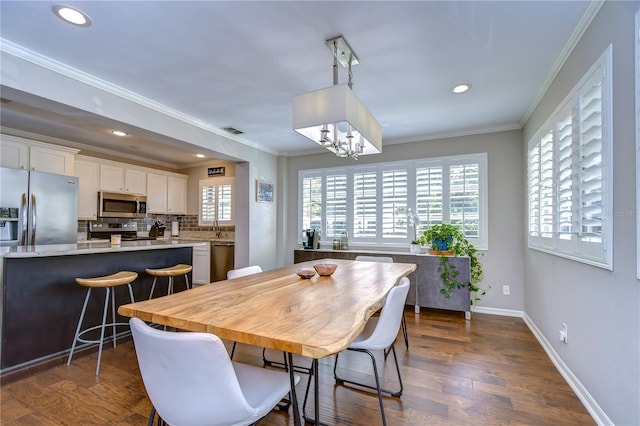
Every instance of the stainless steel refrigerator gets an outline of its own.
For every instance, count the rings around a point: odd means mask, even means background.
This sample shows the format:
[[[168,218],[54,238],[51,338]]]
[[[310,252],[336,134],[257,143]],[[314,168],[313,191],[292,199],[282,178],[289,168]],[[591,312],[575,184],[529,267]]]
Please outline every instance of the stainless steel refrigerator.
[[[76,243],[77,239],[78,183],[77,177],[7,168],[0,168],[0,246],[62,244]]]

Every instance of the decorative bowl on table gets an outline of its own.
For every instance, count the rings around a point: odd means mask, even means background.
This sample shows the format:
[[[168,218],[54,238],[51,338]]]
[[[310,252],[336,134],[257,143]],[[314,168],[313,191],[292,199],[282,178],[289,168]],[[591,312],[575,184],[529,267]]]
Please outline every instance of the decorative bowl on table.
[[[329,263],[319,263],[321,264],[316,264],[315,263],[314,268],[319,275],[322,276],[329,276],[336,270],[337,266],[337,264]]]
[[[300,278],[307,279],[312,278],[316,273],[316,271],[312,269],[303,269],[301,270],[297,270],[296,273]]]

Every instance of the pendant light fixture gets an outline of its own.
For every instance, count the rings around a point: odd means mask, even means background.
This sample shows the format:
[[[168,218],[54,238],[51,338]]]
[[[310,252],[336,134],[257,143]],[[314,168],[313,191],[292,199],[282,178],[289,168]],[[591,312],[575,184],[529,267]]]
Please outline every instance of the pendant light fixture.
[[[357,159],[359,155],[377,154],[381,152],[382,144],[382,132],[381,125],[352,91],[352,66],[359,63],[358,59],[344,38],[340,36],[326,41],[327,46],[333,51],[333,86],[293,97],[293,129],[297,132],[319,144],[340,157]],[[349,80],[348,84],[338,84],[338,62],[348,70]]]

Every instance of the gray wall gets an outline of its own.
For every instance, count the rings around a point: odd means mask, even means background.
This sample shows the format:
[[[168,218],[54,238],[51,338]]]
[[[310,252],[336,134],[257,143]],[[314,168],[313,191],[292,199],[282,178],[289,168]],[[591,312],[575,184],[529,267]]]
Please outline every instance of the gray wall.
[[[538,129],[611,42],[613,46],[613,160],[614,198],[613,211],[608,212],[614,220],[613,272],[525,248],[524,267],[524,296],[526,313],[567,366],[613,423],[620,425],[640,425],[640,283],[636,278],[636,243],[635,132],[634,103],[634,15],[640,2],[606,2],[562,68],[525,127],[523,145]],[[562,344],[556,336],[562,322],[568,324],[568,344]]]
[[[359,157],[358,164],[374,163],[484,152],[488,152],[488,186],[489,190],[488,215],[489,247],[482,260],[486,276],[480,286],[491,285],[492,288],[477,306],[499,309],[522,311],[524,307],[523,276],[523,203],[522,182],[524,178],[522,139],[520,130],[499,132],[394,145],[384,145],[382,154]],[[298,247],[297,242],[300,231],[298,227],[298,198],[297,186],[299,170],[348,165],[353,164],[353,160],[341,159],[332,154],[317,154],[289,158],[287,177],[290,189],[287,194],[287,209],[288,219],[286,223],[285,263],[291,263],[293,259],[293,249]],[[502,296],[502,285],[511,285],[511,296]]]

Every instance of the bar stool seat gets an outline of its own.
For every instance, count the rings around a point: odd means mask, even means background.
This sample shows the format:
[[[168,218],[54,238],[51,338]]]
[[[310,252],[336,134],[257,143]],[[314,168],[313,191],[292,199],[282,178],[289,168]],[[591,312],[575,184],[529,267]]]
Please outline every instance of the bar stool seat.
[[[192,266],[184,264],[178,264],[173,266],[162,268],[157,269],[147,268],[145,269],[146,273],[154,277],[149,299],[151,299],[153,295],[156,283],[158,277],[168,277],[169,280],[168,285],[168,294],[173,294],[173,278],[177,276],[184,275],[186,284],[186,289],[190,288],[188,277],[188,273],[192,271]]]
[[[108,326],[112,327],[112,331],[113,347],[116,348],[116,339],[117,335],[116,330],[117,326],[128,326],[128,322],[120,323],[116,322],[115,305],[115,287],[127,285],[128,287],[131,303],[135,303],[131,284],[138,276],[137,272],[121,271],[111,275],[89,278],[76,278],[76,283],[87,288],[87,292],[77,327],[74,339],[66,366],[70,366],[75,349],[77,343],[99,343],[98,357],[96,369],[96,376],[99,375],[101,357],[105,328]],[[92,288],[102,288],[106,289],[105,296],[102,323],[98,325],[87,328],[83,330],[82,325]],[[101,329],[100,338],[95,340],[89,340],[81,337],[84,334],[97,329]],[[109,295],[111,295],[111,300],[112,322],[108,323],[106,322],[109,303]]]

